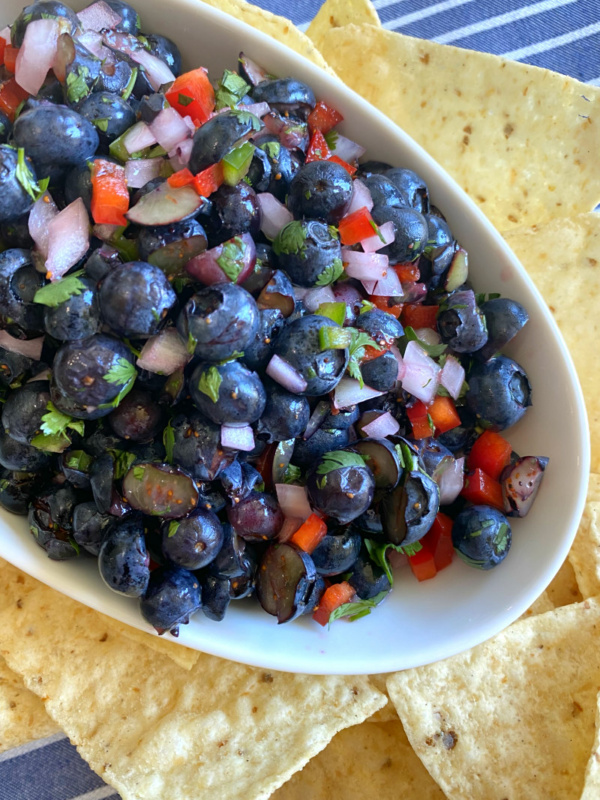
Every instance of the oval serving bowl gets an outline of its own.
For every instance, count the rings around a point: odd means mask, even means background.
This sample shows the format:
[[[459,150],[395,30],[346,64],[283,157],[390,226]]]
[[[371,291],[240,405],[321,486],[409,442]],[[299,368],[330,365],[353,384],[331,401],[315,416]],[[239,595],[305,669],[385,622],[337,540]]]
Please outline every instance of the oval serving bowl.
[[[166,34],[180,46],[186,67],[207,66],[213,79],[226,67],[234,69],[241,49],[275,75],[299,77],[313,88],[317,97],[339,108],[345,119],[339,130],[368,147],[367,156],[416,170],[429,184],[432,202],[444,212],[457,239],[470,253],[470,275],[477,291],[497,291],[522,303],[529,310],[530,322],[506,353],[526,367],[533,389],[533,407],[507,435],[517,453],[548,456],[550,461],[537,501],[527,519],[514,521],[512,549],[504,564],[489,573],[472,569],[457,559],[433,580],[419,584],[407,567],[397,571],[393,593],[374,613],[353,623],[336,622],[328,631],[307,618],[279,626],[252,601],[233,602],[223,623],[213,623],[200,612],[180,631],[180,644],[226,658],[271,669],[318,674],[360,674],[392,671],[426,664],[463,651],[493,636],[521,615],[550,582],[568,553],[583,509],[589,469],[589,439],[585,409],[577,377],[566,346],[544,302],[521,265],[488,220],[460,188],[409,136],[340,82],[289,49],[234,18],[193,0],[139,0],[133,3],[142,17],[142,30]],[[139,615],[138,603],[110,592],[101,581],[95,561],[50,562],[28,531],[25,519],[0,511],[2,556],[26,572],[72,598],[135,627],[151,631]],[[11,23],[23,7],[23,0],[4,0],[0,13],[0,28]],[[86,3],[72,2],[76,11]]]

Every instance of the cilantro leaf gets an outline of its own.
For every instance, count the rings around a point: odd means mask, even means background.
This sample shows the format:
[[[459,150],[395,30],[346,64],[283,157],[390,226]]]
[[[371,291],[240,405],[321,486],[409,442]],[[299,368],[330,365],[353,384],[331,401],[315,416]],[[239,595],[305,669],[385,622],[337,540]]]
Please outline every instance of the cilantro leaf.
[[[356,452],[341,450],[327,452],[323,455],[317,467],[316,474],[324,476],[335,470],[345,467],[353,467],[351,466],[362,467],[365,465],[364,459]],[[325,483],[324,478],[318,484],[322,489]]]
[[[137,79],[138,73],[138,67],[133,67],[129,80],[121,95],[124,100],[128,100],[134,88]]]
[[[77,420],[59,411],[50,400],[47,404],[47,413],[42,416],[41,432],[32,439],[31,444],[35,448],[51,452],[60,453],[69,447],[72,442],[68,431],[71,430],[83,436],[85,432],[85,424],[83,420]]]
[[[475,295],[477,307],[478,306],[482,305],[484,302],[501,297],[501,293],[488,293],[490,294],[482,293],[478,293]]]
[[[93,462],[93,458],[86,452],[82,450],[75,450],[68,453],[65,462],[67,467],[71,469],[83,472],[88,472],[92,462]]]
[[[108,128],[109,120],[108,118],[102,118],[100,119],[96,119],[92,120],[93,124],[102,132],[106,133]]]
[[[334,151],[338,141],[339,137],[339,133],[333,129],[323,135],[329,149],[332,151]]]
[[[261,128],[262,124],[259,118],[255,115],[250,112],[239,109],[232,109],[231,113],[235,115],[241,124],[246,124],[250,123],[253,130],[258,132]]]
[[[195,353],[196,346],[197,344],[197,340],[190,331],[188,331],[187,346],[186,348],[188,353],[192,355]]]
[[[177,532],[178,528],[180,524],[180,521],[176,520],[172,520],[169,525],[168,530],[168,538],[172,538]]]
[[[372,609],[381,603],[385,597],[389,594],[389,591],[382,591],[373,598],[344,604],[331,612],[329,619],[329,624],[340,618],[348,617],[351,622],[370,614]]]
[[[300,483],[302,475],[301,469],[295,465],[289,464],[286,469],[284,479],[284,484],[291,484]]]
[[[370,539],[365,539],[364,542],[371,560],[378,566],[383,569],[391,585],[393,585],[393,575],[389,561],[386,554],[389,549],[393,549],[397,552],[410,556],[414,555],[422,549],[421,543],[417,542],[404,546],[396,545],[386,542],[380,542]]]
[[[243,240],[238,235],[223,245],[221,254],[217,259],[217,263],[230,281],[235,284],[245,265],[245,256],[246,248]]]
[[[333,283],[343,274],[344,270],[342,261],[337,257],[319,276],[314,286],[327,286]]]
[[[145,480],[144,479],[145,473],[145,467],[140,465],[138,466],[134,466],[133,469],[133,476],[136,480],[141,481]]]
[[[272,246],[276,255],[286,254],[289,255],[295,254],[305,258],[306,247],[305,242],[307,234],[303,221],[292,221],[284,226],[279,232],[273,241]]]
[[[363,388],[364,382],[360,368],[360,361],[365,357],[365,347],[371,347],[381,351],[381,347],[367,334],[354,328],[349,328],[352,332],[352,338],[349,350],[349,361],[347,369],[350,375],[354,378],[359,381],[360,388]]]
[[[393,446],[395,450],[402,468],[410,472],[414,471],[419,469],[417,455],[406,442],[402,442]]]
[[[281,148],[280,142],[269,141],[259,146],[262,150],[266,152],[269,157],[273,160],[277,160],[279,156]]]
[[[85,66],[81,66],[76,70],[69,72],[66,77],[67,93],[67,98],[71,104],[76,104],[84,98],[90,93],[90,88],[87,83],[87,79],[89,75],[89,68]]]
[[[137,375],[135,367],[130,361],[122,357],[118,357],[116,362],[103,377],[104,380],[113,384],[125,384]]]
[[[79,295],[86,289],[86,285],[80,279],[83,274],[84,270],[80,270],[45,286],[37,290],[34,296],[34,302],[50,307],[54,308],[69,300],[71,297]]]
[[[371,302],[366,300],[362,300],[361,302],[360,309],[360,314],[368,312],[373,310],[375,307],[374,303]]]
[[[432,358],[436,358],[442,355],[447,350],[447,345],[445,344],[432,345],[427,343],[420,339],[412,327],[408,326],[404,328],[404,335],[406,342],[411,341],[417,342],[422,349]]]
[[[111,453],[114,463],[114,478],[118,480],[123,477],[128,472],[136,458],[135,454],[126,451],[112,450]]]
[[[235,106],[247,93],[250,88],[249,84],[238,74],[225,68],[223,75],[218,84],[217,90],[215,94],[216,104],[216,109],[219,110],[228,106]]]
[[[15,177],[22,187],[35,202],[44,194],[49,184],[49,178],[45,179],[39,183],[34,180],[34,176],[26,161],[24,148],[18,147],[18,157],[17,166],[15,172]]]
[[[179,92],[177,100],[178,104],[183,106],[186,107],[192,103],[193,102],[193,98]]]
[[[220,386],[222,382],[222,377],[218,370],[214,365],[205,370],[202,374],[198,384],[198,389],[212,400],[213,404],[218,402]]]
[[[173,464],[173,450],[175,442],[174,431],[170,419],[163,432],[163,443],[165,448],[166,454],[166,459],[168,463]]]

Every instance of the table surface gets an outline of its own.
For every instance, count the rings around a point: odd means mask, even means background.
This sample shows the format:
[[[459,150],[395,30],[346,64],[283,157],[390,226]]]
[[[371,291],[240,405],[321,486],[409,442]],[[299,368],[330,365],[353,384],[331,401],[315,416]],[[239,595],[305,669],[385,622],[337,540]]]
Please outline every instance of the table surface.
[[[385,28],[446,44],[493,53],[541,67],[552,69],[585,82],[600,85],[600,9],[596,0],[373,0]],[[88,768],[64,735],[58,734],[0,755],[0,800],[119,800],[119,796]],[[322,0],[260,0],[257,5],[287,17],[304,30],[320,7]]]

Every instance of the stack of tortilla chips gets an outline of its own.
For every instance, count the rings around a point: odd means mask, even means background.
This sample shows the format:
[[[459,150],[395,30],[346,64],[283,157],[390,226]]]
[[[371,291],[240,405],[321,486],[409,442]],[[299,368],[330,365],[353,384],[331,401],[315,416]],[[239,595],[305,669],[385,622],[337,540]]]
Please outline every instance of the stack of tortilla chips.
[[[445,797],[468,800],[572,800],[600,798],[600,399],[596,363],[600,277],[600,214],[589,213],[600,200],[600,89],[549,72],[489,56],[401,36],[383,29],[369,0],[328,0],[312,24],[306,37],[288,21],[238,0],[209,0],[212,4],[259,28],[341,76],[354,89],[412,134],[458,181],[502,232],[544,295],[570,347],[583,387],[591,423],[592,467],[586,510],[571,555],[550,587],[521,620],[487,643],[440,663],[381,677],[318,677],[268,672],[201,654],[122,626],[34,581],[6,563],[0,562],[0,743],[1,750],[64,729],[89,764],[127,800],[255,800],[259,798],[327,800],[431,800]]]

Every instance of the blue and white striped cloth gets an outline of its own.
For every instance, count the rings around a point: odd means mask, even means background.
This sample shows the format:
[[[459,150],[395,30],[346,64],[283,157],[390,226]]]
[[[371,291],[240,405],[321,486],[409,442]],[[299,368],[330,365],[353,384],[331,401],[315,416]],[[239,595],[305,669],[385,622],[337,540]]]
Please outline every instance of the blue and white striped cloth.
[[[567,74],[585,82],[600,85],[600,0],[374,0],[384,28],[446,44],[489,52]],[[59,734],[0,755],[0,800],[119,800],[119,796],[88,768],[64,735]],[[322,0],[259,0],[258,5],[275,13],[285,15],[304,30],[318,10]]]

